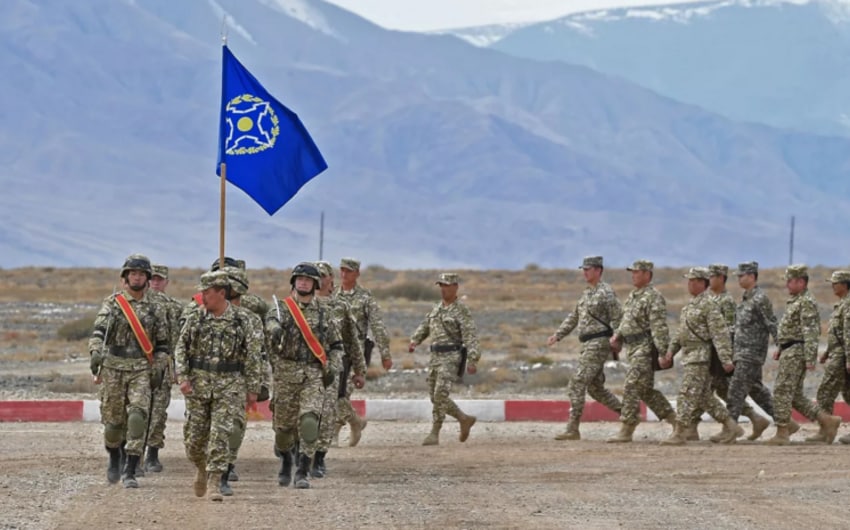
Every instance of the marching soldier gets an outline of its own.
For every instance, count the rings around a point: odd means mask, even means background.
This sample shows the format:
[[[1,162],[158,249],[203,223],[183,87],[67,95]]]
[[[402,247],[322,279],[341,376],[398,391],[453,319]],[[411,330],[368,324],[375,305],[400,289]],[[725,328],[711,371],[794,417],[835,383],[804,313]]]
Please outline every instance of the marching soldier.
[[[551,346],[568,335],[578,326],[579,332],[579,341],[583,344],[578,369],[571,380],[568,389],[568,393],[571,403],[570,416],[565,432],[555,436],[555,440],[580,440],[579,426],[585,402],[585,394],[589,393],[592,398],[619,414],[621,410],[621,402],[605,386],[604,363],[612,354],[609,338],[613,335],[613,330],[619,326],[622,315],[622,308],[610,286],[601,280],[603,272],[603,258],[598,255],[584,258],[581,268],[588,284],[577,304],[575,311],[569,314],[553,335],[548,338],[547,345]]]
[[[440,286],[442,300],[430,311],[411,337],[409,347],[410,354],[425,338],[431,338],[428,382],[433,409],[432,414],[433,420],[431,433],[423,440],[423,445],[437,445],[439,441],[439,433],[446,415],[456,418],[460,425],[459,441],[464,442],[468,439],[472,426],[476,423],[476,417],[464,413],[450,397],[451,388],[456,378],[462,377],[465,363],[467,373],[476,374],[480,353],[475,324],[468,308],[457,297],[459,278],[455,273],[441,273],[436,283]]]
[[[141,254],[133,254],[126,259],[121,270],[123,290],[106,298],[97,315],[88,347],[91,356],[90,367],[96,383],[102,384],[99,394],[101,421],[104,426],[105,447],[109,455],[107,478],[110,483],[116,483],[121,477],[124,488],[138,488],[136,474],[142,454],[148,425],[152,389],[160,385],[163,375],[159,367],[169,362],[168,323],[164,308],[146,291],[152,272],[150,260]]]
[[[654,263],[646,260],[637,260],[627,270],[632,273],[632,282],[635,288],[630,294],[623,306],[623,317],[610,342],[612,349],[617,352],[625,344],[628,348],[629,368],[626,377],[621,413],[622,426],[618,435],[607,440],[610,443],[631,443],[634,431],[639,421],[639,403],[642,399],[657,416],[676,427],[676,414],[666,397],[659,391],[654,388],[654,373],[661,352],[666,352],[669,341],[669,331],[667,323],[666,301],[663,296],[652,284]]]
[[[263,338],[261,331],[253,326],[250,313],[230,303],[231,280],[225,270],[203,273],[199,287],[202,293],[202,304],[188,314],[180,335],[175,353],[177,377],[181,392],[186,398],[186,421],[184,425],[184,441],[187,458],[197,467],[193,488],[196,496],[203,497],[206,493],[210,501],[223,501],[221,486],[227,483],[232,456],[243,438],[245,403],[255,403],[262,382],[260,352]]]

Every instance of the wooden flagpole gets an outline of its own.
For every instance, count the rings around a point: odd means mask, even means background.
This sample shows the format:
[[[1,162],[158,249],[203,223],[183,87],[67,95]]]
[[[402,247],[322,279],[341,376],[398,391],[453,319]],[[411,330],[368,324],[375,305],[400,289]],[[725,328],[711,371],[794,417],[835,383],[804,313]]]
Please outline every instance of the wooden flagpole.
[[[224,267],[225,245],[225,215],[226,193],[226,165],[223,161],[220,165],[220,226],[219,241],[220,245],[219,260],[220,267]]]

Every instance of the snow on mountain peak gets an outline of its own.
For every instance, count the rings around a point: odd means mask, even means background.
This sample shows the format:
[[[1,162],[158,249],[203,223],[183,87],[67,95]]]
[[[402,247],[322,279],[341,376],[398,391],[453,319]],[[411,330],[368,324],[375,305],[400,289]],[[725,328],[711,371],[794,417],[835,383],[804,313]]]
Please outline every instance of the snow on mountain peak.
[[[270,7],[276,9],[316,30],[338,39],[343,40],[341,36],[334,30],[325,17],[319,10],[310,5],[309,1],[303,0],[260,0],[261,3]]]

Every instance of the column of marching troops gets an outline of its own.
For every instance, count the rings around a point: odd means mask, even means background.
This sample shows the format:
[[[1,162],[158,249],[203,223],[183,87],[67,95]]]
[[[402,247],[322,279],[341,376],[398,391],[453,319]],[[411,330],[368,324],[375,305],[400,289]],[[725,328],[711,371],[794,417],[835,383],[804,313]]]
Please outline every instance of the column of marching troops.
[[[345,257],[340,264],[341,285],[334,290],[334,270],[328,262],[301,262],[292,269],[287,296],[270,304],[250,292],[244,261],[226,257],[201,275],[197,293],[187,305],[166,294],[168,267],[154,264],[144,255],[134,254],[126,259],[120,271],[121,288],[105,299],[97,315],[89,345],[91,371],[98,385],[105,446],[108,455],[107,482],[121,482],[125,488],[138,488],[138,478],[148,472],[162,472],[159,450],[164,447],[164,434],[173,383],[185,397],[184,447],[187,457],[196,469],[193,487],[195,495],[217,501],[234,494],[231,483],[240,480],[234,466],[247,426],[247,412],[259,401],[269,400],[274,434],[274,453],[279,460],[278,485],[310,489],[310,478],[323,478],[327,472],[325,457],[331,445],[338,445],[340,428],[350,426],[349,446],[357,445],[367,421],[356,414],[350,400],[353,388],[363,388],[372,348],[377,347],[384,370],[392,367],[388,336],[377,303],[370,291],[358,285],[360,261]],[[412,335],[408,351],[430,336],[432,353],[428,380],[433,408],[433,426],[422,445],[437,445],[445,415],[456,417],[460,427],[460,441],[466,441],[477,418],[463,413],[449,396],[459,370],[474,373],[480,356],[476,332],[469,310],[458,300],[458,276],[443,272],[437,281],[443,297]]]
[[[325,458],[330,447],[338,445],[340,428],[350,425],[349,445],[357,445],[366,423],[350,404],[352,388],[363,388],[371,349],[377,345],[384,370],[392,367],[388,338],[375,297],[357,283],[361,262],[348,257],[340,261],[341,286],[334,288],[334,270],[328,262],[302,262],[291,270],[289,295],[270,304],[250,292],[244,261],[225,258],[200,277],[199,291],[188,305],[165,294],[169,269],[135,253],[121,267],[122,289],[106,298],[97,316],[89,345],[92,372],[98,384],[105,446],[109,456],[107,480],[134,489],[145,471],[162,472],[158,451],[162,446],[172,383],[177,383],[186,403],[185,453],[196,468],[193,493],[217,502],[234,493],[230,482],[238,481],[235,464],[247,423],[247,411],[258,401],[269,400],[274,434],[274,452],[280,462],[278,485],[310,488],[310,479],[326,475]],[[758,285],[758,263],[745,261],[733,272],[744,292],[737,305],[726,290],[728,266],[692,267],[685,276],[691,300],[682,308],[675,335],[668,330],[666,300],[652,284],[654,263],[639,259],[629,268],[634,288],[622,305],[603,278],[603,257],[589,255],[581,265],[587,286],[574,309],[547,342],[551,347],[576,329],[581,346],[579,365],[567,388],[572,407],[566,429],[556,440],[578,440],[586,393],[621,416],[621,431],[607,442],[628,443],[639,423],[640,401],[674,428],[664,445],[681,445],[699,438],[698,426],[704,412],[724,426],[710,440],[730,444],[745,434],[737,419],[744,414],[753,425],[748,440],[757,440],[771,423],[746,402],[748,396],[775,422],[776,434],[765,443],[783,446],[800,427],[790,416],[794,408],[820,427],[806,442],[833,443],[842,419],[831,414],[839,392],[849,401],[850,271],[834,271],[828,280],[839,300],[830,318],[826,351],[818,356],[820,321],[816,302],[808,290],[808,267],[792,264],[784,273],[789,296],[781,322],[777,322],[771,302]],[[422,445],[437,445],[446,414],[458,419],[460,442],[466,441],[477,418],[464,413],[449,396],[458,376],[475,373],[480,354],[475,325],[468,308],[458,299],[458,275],[446,272],[438,276],[441,298],[410,337],[409,352],[430,337],[429,390],[432,405],[432,428]],[[672,367],[676,354],[682,358],[683,374],[675,409],[654,385],[654,372]],[[629,363],[622,400],[605,387],[604,363],[624,353]],[[827,366],[814,403],[803,396],[804,377],[819,361]],[[780,363],[772,394],[761,380],[771,337],[776,347],[772,357]],[[839,440],[850,445],[850,435]]]

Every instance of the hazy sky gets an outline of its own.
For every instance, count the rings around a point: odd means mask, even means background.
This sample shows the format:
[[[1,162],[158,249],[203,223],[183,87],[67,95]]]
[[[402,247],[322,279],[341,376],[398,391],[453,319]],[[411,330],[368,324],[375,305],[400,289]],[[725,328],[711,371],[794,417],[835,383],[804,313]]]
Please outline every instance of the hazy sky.
[[[576,12],[614,7],[640,6],[691,2],[695,0],[325,0],[342,7],[387,28],[400,30],[421,31],[500,23],[538,21],[550,19]]]

